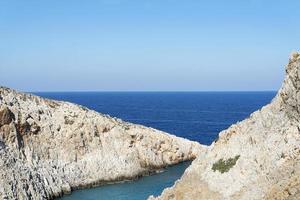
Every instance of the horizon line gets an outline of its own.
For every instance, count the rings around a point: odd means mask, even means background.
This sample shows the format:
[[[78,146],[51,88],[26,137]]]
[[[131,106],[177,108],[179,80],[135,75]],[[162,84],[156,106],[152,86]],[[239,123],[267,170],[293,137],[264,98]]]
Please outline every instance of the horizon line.
[[[87,91],[73,90],[75,91],[69,90],[71,91],[24,91],[27,93],[98,93],[96,92],[101,93],[179,93],[206,92],[276,92],[279,90],[189,90],[185,91],[185,90],[148,90],[142,91],[144,90],[128,90],[124,91],[116,90],[93,90]]]

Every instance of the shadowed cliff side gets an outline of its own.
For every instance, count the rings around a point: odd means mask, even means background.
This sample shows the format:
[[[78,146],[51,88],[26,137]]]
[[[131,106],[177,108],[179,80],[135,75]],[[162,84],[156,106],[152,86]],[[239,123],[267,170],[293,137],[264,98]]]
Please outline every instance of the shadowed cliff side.
[[[286,76],[283,85],[272,102],[260,110],[255,112],[247,119],[230,127],[219,134],[218,140],[209,146],[207,152],[203,151],[186,171],[180,180],[177,181],[173,187],[164,190],[161,196],[156,199],[167,200],[175,199],[220,200],[226,199],[235,200],[287,199],[285,200],[300,199],[300,108],[300,53],[293,53],[286,68]]]

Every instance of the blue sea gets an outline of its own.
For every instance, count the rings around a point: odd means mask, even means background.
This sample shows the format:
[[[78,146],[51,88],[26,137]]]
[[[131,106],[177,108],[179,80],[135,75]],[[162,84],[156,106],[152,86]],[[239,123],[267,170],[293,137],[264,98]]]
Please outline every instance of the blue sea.
[[[43,92],[35,93],[38,95],[52,99],[68,101],[82,105],[94,110],[131,122],[148,126],[192,140],[197,141],[203,144],[209,144],[213,142],[220,131],[226,129],[232,124],[242,120],[249,116],[252,112],[260,108],[270,102],[276,93],[271,92],[53,92],[49,93]],[[171,186],[179,178],[190,163],[186,162],[166,169],[165,172],[156,175],[145,177],[135,181],[104,186],[96,188],[76,191],[71,195],[61,198],[64,200],[70,199],[75,200],[83,199],[90,200],[128,200],[139,200],[146,199],[150,194],[159,195],[165,187]]]

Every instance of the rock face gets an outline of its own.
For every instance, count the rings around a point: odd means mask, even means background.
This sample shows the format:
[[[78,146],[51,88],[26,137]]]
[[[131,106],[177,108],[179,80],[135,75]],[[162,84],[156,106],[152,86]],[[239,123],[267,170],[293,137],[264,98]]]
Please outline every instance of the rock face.
[[[93,186],[118,181],[133,179],[142,175],[151,173],[166,166],[187,160],[194,159],[200,151],[205,151],[205,148],[197,143],[182,139],[154,129],[128,123],[87,109],[87,108],[70,103],[58,101],[53,101],[28,94],[23,94],[7,88],[0,87],[0,199],[51,199],[70,192],[74,189]]]
[[[270,104],[255,112],[247,119],[230,127],[230,128],[220,133],[218,140],[209,146],[207,151],[203,151],[186,171],[180,180],[176,182],[174,186],[164,190],[161,196],[156,198],[161,200],[184,199],[189,200],[193,199],[202,200],[221,200],[225,199],[236,200],[254,200],[269,199],[267,200],[280,199],[293,200],[300,199],[300,88],[300,54],[293,53],[286,68],[286,76],[283,84],[277,95]]]

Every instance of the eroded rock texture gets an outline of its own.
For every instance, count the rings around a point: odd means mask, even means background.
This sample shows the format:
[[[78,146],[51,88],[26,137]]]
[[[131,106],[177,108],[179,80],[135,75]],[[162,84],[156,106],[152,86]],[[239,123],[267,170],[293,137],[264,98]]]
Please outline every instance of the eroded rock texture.
[[[0,87],[0,199],[51,199],[70,192],[74,189],[130,179],[153,172],[168,165],[195,158],[199,151],[205,150],[203,146],[185,139],[179,138],[157,130],[124,122],[118,119],[103,115],[71,103],[49,100],[28,94],[19,93],[8,88]]]
[[[255,112],[247,119],[232,126],[219,134],[219,139],[209,147],[207,151],[203,151],[186,171],[183,176],[173,187],[166,189],[158,199],[163,200],[184,199],[189,200],[193,199],[206,200],[221,200],[225,199],[236,200],[257,200],[266,199],[271,200],[278,199],[293,200],[300,199],[300,93],[300,53],[293,53],[286,68],[286,76],[283,84],[277,95],[270,104]]]

